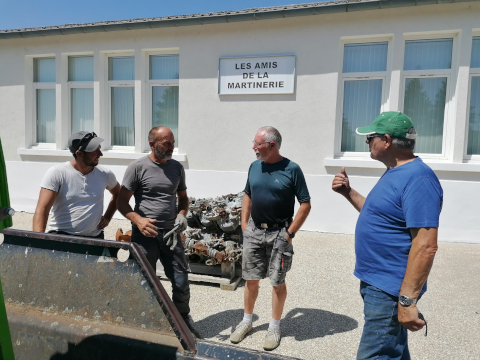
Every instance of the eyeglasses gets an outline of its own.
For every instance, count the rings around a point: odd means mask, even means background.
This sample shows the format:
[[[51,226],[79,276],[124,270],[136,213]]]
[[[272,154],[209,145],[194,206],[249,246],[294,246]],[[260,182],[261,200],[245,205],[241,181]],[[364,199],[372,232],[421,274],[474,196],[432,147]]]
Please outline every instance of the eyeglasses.
[[[374,138],[378,137],[382,137],[385,135],[381,134],[373,134],[371,135],[367,135],[366,138],[366,144],[369,144]]]
[[[93,132],[83,135],[85,136],[80,140],[77,150],[80,151],[84,151],[84,150],[92,138],[97,137],[97,135]]]
[[[255,148],[259,148],[261,145],[266,144],[270,144],[270,142],[258,143],[257,143],[254,141],[252,141],[253,145]]]

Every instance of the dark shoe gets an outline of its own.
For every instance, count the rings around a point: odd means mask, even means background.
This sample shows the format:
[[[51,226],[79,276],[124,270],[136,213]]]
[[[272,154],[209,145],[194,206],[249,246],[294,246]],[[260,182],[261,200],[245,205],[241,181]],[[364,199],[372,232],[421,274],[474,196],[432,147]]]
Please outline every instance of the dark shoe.
[[[202,337],[200,334],[195,328],[193,324],[194,323],[192,318],[190,315],[186,318],[184,318],[184,320],[187,326],[191,332],[194,336],[194,337],[198,339],[202,339]]]

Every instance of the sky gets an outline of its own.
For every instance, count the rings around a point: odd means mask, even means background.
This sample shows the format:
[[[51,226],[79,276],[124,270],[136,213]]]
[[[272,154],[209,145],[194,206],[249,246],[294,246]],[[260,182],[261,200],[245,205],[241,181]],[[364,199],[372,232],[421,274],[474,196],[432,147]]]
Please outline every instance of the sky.
[[[0,30],[15,29],[48,26],[129,19],[159,17],[174,15],[182,15],[233,10],[240,10],[250,8],[275,6],[306,3],[316,1],[310,0],[299,1],[295,0],[197,0],[141,0],[0,0]]]

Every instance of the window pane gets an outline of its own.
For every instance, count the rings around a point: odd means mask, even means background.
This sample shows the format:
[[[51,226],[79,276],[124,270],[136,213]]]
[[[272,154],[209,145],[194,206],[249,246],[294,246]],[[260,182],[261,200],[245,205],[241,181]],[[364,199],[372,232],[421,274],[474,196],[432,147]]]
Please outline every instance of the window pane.
[[[406,41],[405,45],[404,66],[404,70],[417,70],[440,69],[450,69],[451,67],[453,39],[434,39],[432,40],[422,40]]]
[[[355,131],[358,127],[370,125],[380,112],[381,104],[382,82],[381,78],[374,80],[363,80],[345,81],[344,86],[344,95],[342,125],[342,138],[341,151],[354,151],[361,152],[368,151],[368,145],[365,143],[366,137],[357,135]]]
[[[480,77],[473,77],[472,80],[470,104],[469,126],[468,135],[468,139],[467,154],[480,154]]]
[[[72,88],[71,91],[71,110],[72,132],[73,133],[80,131],[90,131],[90,132],[94,130],[93,109],[93,88]]]
[[[344,47],[344,54],[343,71],[344,73],[353,72],[360,72],[383,71],[387,70],[386,69],[388,42],[383,42],[381,43],[351,44],[346,44]]]
[[[93,56],[84,56],[74,57],[70,56],[68,64],[68,81],[93,81]]]
[[[447,78],[443,77],[439,78],[406,78],[405,90],[404,113],[411,117],[416,129],[418,135],[416,140],[415,151],[419,153],[429,153],[438,154],[442,153],[443,128],[447,82]]]
[[[37,143],[56,143],[55,136],[56,128],[55,130],[56,106],[55,89],[36,89],[36,103],[37,125]]]
[[[55,58],[35,58],[34,61],[34,82],[56,82],[55,63]]]
[[[474,37],[472,43],[471,65],[472,68],[480,68],[480,37]]]
[[[134,80],[134,57],[109,57],[108,60],[109,65],[108,70],[109,71],[108,76],[108,80]]]
[[[179,79],[179,70],[178,55],[150,55],[150,79]]]
[[[152,126],[167,126],[173,133],[178,146],[178,98],[179,88],[176,86],[152,86]]]
[[[111,87],[111,111],[112,133],[112,145],[129,146],[134,146],[134,87]]]

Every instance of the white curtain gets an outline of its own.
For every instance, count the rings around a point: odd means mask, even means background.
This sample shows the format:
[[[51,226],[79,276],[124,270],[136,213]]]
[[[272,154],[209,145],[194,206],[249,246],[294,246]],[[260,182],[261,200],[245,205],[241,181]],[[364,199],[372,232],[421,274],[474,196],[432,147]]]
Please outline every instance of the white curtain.
[[[150,55],[149,61],[150,61],[150,80],[161,79],[179,79],[179,55]]]
[[[34,58],[34,82],[55,82],[56,80],[55,62],[55,58]]]
[[[179,90],[178,86],[152,86],[152,126],[166,126],[173,132],[177,145],[178,143],[178,98]]]
[[[111,112],[112,134],[112,145],[127,146],[134,146],[134,87],[111,87]]]
[[[68,63],[68,81],[93,81],[94,68],[93,63],[93,56],[70,56]]]
[[[471,88],[470,103],[469,122],[468,139],[467,154],[471,155],[476,154],[476,155],[480,154],[480,76],[475,76],[477,77],[472,77]]]
[[[90,132],[94,130],[93,107],[93,88],[71,88],[71,109],[72,133],[80,131],[90,131]]]
[[[36,89],[36,102],[37,124],[37,143],[55,143],[55,130],[56,106],[55,89]]]
[[[445,103],[447,82],[447,78],[442,77],[436,78],[407,78],[405,84],[404,113],[411,117],[416,129],[418,135],[416,142],[415,151],[419,153],[429,153],[438,154],[442,153],[442,147]]]
[[[471,67],[474,68],[480,68],[480,37],[474,37],[472,43],[471,63]]]
[[[381,78],[373,80],[353,80],[345,81],[344,86],[343,116],[342,119],[342,138],[341,151],[352,151],[363,152],[368,151],[368,146],[365,142],[365,136],[360,136],[355,133],[356,128],[370,125],[380,112],[381,104],[382,82]]]
[[[384,71],[386,70],[386,66],[388,43],[386,42],[382,42],[380,43],[348,44],[344,45],[344,52],[343,71],[344,73],[355,72],[365,72]]]
[[[405,42],[404,66],[404,70],[418,70],[441,69],[451,69],[453,39],[431,39],[429,40],[414,40]]]
[[[134,80],[134,57],[109,57],[108,60],[109,65],[108,68],[108,80]]]

